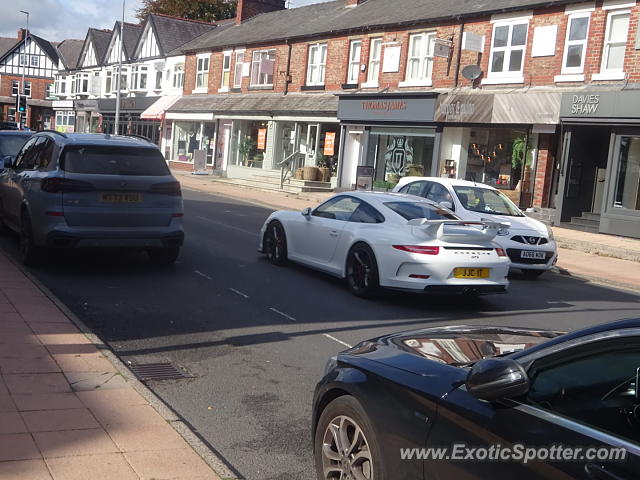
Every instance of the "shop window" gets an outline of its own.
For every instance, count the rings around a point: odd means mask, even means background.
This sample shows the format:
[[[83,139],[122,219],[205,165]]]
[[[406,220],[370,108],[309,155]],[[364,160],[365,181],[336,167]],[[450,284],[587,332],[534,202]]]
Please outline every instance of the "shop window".
[[[624,72],[624,61],[628,35],[630,16],[629,11],[613,11],[608,14],[603,53],[603,60],[601,69],[601,73],[620,72]]]
[[[224,52],[223,57],[222,67],[221,84],[221,90],[225,91],[228,90],[230,84],[231,64],[231,52]]]
[[[590,17],[590,13],[582,13],[580,14],[573,14],[569,16],[564,51],[562,70],[562,74],[579,74],[583,72],[589,27]]]
[[[234,88],[241,88],[244,68],[244,59],[245,51],[236,52],[234,72],[234,82],[233,84]]]
[[[307,74],[306,85],[313,86],[317,86],[324,85],[327,54],[327,43],[320,44],[309,45]]]
[[[435,37],[435,33],[421,33],[410,36],[409,49],[409,54],[407,62],[406,83],[414,83],[431,84],[433,65],[433,52]]]
[[[640,137],[632,137],[624,136],[620,138],[620,144],[618,158],[618,168],[615,187],[614,207],[640,211]]]
[[[382,48],[382,38],[373,38],[370,42],[370,50],[368,68],[367,79],[367,83],[371,86],[377,86],[380,71],[380,67]]]
[[[360,68],[362,44],[362,40],[354,40],[350,42],[349,61],[347,79],[347,84],[352,84],[354,85],[358,83]]]
[[[254,51],[252,56],[251,79],[251,86],[273,86],[273,79],[276,55],[275,53],[275,49],[272,50]]]
[[[268,134],[268,123],[264,121],[234,121],[234,127],[232,153],[232,162],[237,165],[255,168],[263,168],[264,158]]]
[[[208,85],[209,65],[210,60],[209,55],[205,57],[198,57],[197,60],[196,86],[196,89],[201,90],[206,90]]]
[[[133,67],[131,84],[132,90],[147,90],[148,65],[137,65]]]
[[[173,78],[172,82],[173,88],[183,88],[184,82],[184,64],[175,64],[173,71]]]
[[[20,93],[19,91],[20,85],[20,81],[16,80],[12,80],[11,83],[12,92],[12,96],[16,96]]]
[[[511,20],[513,21],[499,22],[494,23],[493,33],[489,64],[489,77],[521,77],[523,73],[524,59],[527,41],[528,31],[528,20]]]

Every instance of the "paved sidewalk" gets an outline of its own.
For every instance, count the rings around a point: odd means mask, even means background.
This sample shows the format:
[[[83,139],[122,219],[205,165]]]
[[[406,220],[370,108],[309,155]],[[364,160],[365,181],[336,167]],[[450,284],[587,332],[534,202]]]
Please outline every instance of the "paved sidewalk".
[[[640,291],[640,239],[633,239],[608,235],[595,234],[554,227],[554,233],[559,245],[559,255],[558,268],[562,273],[577,276],[593,281]],[[264,206],[268,208],[300,210],[308,206],[312,207],[322,202],[332,195],[331,193],[304,193],[299,195],[276,192],[265,192],[245,187],[233,185],[217,181],[214,176],[196,176],[186,172],[174,171],[184,187],[196,190],[228,197]]]
[[[136,480],[141,479],[216,480],[220,478],[189,445],[181,435],[133,387],[96,346],[0,251],[0,480]]]

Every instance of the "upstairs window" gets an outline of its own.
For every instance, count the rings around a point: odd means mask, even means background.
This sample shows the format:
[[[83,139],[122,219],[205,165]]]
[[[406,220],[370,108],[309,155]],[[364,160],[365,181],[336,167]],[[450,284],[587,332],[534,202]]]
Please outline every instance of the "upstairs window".
[[[20,90],[20,81],[16,80],[12,80],[11,84],[12,88],[12,96],[16,96],[20,93],[19,88]]]
[[[75,93],[80,94],[90,94],[89,87],[89,74],[83,72],[75,74]]]
[[[108,94],[112,92],[112,88],[113,72],[111,69],[107,69],[105,73],[105,92]]]
[[[349,61],[347,77],[347,84],[352,84],[354,85],[358,83],[360,68],[362,45],[361,40],[354,40],[350,42]]]
[[[616,72],[620,73],[624,71],[624,62],[628,36],[630,17],[630,12],[626,10],[624,11],[612,11],[608,14],[603,53],[603,58],[601,70],[604,73]]]
[[[184,82],[184,64],[178,64],[174,66],[173,73],[173,77],[172,84],[174,88],[183,88]]]
[[[528,20],[515,20],[511,21],[503,21],[494,23],[493,35],[492,40],[489,64],[489,77],[522,77],[523,73],[524,60],[528,33]]]
[[[408,56],[407,64],[406,81],[410,83],[431,83],[433,67],[433,56],[434,44],[436,36],[435,33],[418,33],[410,36]]]
[[[23,95],[29,97],[31,96],[32,90],[31,92],[32,83],[29,81],[25,81]]]
[[[162,84],[163,72],[158,70],[156,72],[156,76],[154,89],[157,90],[161,90],[162,88]]]
[[[308,56],[308,63],[306,85],[313,86],[319,86],[324,85],[327,54],[327,43],[319,43],[315,44],[309,45]]]
[[[223,57],[221,77],[221,90],[225,91],[228,90],[230,84],[231,66],[231,52],[224,52]]]
[[[275,49],[270,50],[254,51],[252,57],[251,86],[273,86],[273,82],[276,56]]]
[[[132,74],[131,84],[132,90],[147,90],[148,66],[146,65],[138,65],[133,67]]]
[[[244,56],[245,54],[243,50],[242,52],[236,52],[236,55],[234,71],[234,88],[241,88],[242,84],[243,73],[244,67]]]
[[[54,83],[48,83],[46,86],[46,98],[51,98],[55,96],[55,92]]]
[[[57,95],[65,95],[66,93],[66,87],[67,83],[66,81],[66,77],[62,76],[56,76],[55,83],[55,91]]]
[[[114,81],[112,83],[112,93],[117,93],[118,84],[120,85],[120,91],[127,91],[129,87],[129,71],[128,67],[122,67],[120,77],[120,81],[118,82],[118,78],[119,76],[117,70],[118,69],[114,70],[113,77]]]
[[[569,16],[568,21],[563,60],[562,67],[562,73],[571,74],[580,74],[583,72],[587,43],[590,19],[590,13],[581,13],[579,14],[573,14]]]
[[[22,66],[27,66],[28,64],[28,56],[24,54],[20,54],[19,57],[19,65]]]
[[[33,67],[39,67],[40,61],[40,57],[37,55],[31,55],[30,58],[30,66]]]
[[[373,38],[370,42],[370,49],[368,69],[367,79],[367,83],[377,85],[380,71],[380,67],[382,48],[382,38]]]
[[[208,85],[209,65],[210,60],[209,55],[205,57],[198,57],[197,60],[196,85],[196,89],[201,89],[206,90]]]

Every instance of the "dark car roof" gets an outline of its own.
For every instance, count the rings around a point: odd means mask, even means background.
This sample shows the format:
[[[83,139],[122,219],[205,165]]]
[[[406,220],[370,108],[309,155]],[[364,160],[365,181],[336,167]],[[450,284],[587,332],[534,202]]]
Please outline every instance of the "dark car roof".
[[[9,130],[0,130],[0,136],[4,135],[17,136],[15,135],[31,136],[38,132],[31,131],[27,131],[15,130],[7,129]]]
[[[66,145],[70,144],[85,145],[106,145],[147,148],[158,148],[155,144],[148,140],[141,138],[129,136],[92,133],[72,133],[62,134],[50,131],[40,132],[40,135],[46,135],[57,140],[58,143]]]

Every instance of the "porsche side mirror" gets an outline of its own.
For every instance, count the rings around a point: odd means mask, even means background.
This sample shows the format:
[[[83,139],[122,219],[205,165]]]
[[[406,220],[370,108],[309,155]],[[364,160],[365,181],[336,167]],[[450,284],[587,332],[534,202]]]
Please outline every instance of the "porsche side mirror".
[[[528,376],[523,367],[517,362],[509,358],[486,358],[475,363],[469,373],[466,380],[466,385],[467,391],[477,398],[484,400],[491,401],[503,398],[510,398],[522,396],[528,392],[530,384]]]
[[[439,205],[446,209],[454,211],[453,210],[453,206],[452,202],[448,201],[442,201],[438,203],[440,204]]]
[[[308,208],[303,209],[301,213],[302,215],[306,217],[310,217],[312,211],[310,207],[306,207]]]

